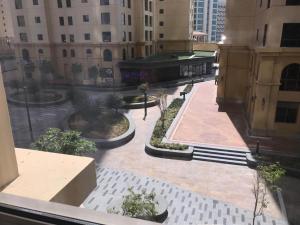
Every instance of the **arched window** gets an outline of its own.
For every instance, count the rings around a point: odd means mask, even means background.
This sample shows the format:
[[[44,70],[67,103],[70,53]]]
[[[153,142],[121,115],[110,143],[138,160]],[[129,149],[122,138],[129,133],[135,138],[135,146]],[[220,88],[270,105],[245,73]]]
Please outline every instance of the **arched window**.
[[[294,63],[296,64],[291,64],[284,68],[284,69],[282,72],[281,79],[281,83],[280,90],[285,91],[300,91],[300,64]]]
[[[126,50],[124,49],[123,48],[122,55],[123,60],[126,60]]]
[[[107,49],[105,49],[103,53],[104,62],[105,61],[112,61],[112,54],[111,50]]]
[[[26,49],[22,49],[22,56],[23,60],[24,60],[28,62],[30,61],[30,55],[28,50]]]

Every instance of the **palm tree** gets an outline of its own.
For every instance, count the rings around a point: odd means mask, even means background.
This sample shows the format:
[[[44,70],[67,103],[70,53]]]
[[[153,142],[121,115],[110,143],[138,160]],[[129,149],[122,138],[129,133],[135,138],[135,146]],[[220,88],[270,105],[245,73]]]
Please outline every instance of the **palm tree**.
[[[138,88],[144,95],[144,119],[146,119],[147,113],[147,97],[148,99],[147,94],[148,89],[149,91],[149,85],[148,83],[144,83],[140,85],[139,84]]]

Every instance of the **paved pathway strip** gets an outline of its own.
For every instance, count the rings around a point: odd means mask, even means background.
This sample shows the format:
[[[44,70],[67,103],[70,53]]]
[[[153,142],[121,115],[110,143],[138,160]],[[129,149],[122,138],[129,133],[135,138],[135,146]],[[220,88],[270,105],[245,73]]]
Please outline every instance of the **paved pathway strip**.
[[[252,217],[252,213],[251,211],[238,208],[231,204],[223,202],[194,193],[177,187],[169,183],[156,179],[142,176],[138,176],[130,172],[122,171],[106,168],[101,168],[97,167],[97,186],[95,189],[85,201],[83,205],[87,208],[99,211],[106,212],[111,202],[127,194],[128,188],[132,187],[135,192],[145,189],[149,192],[153,191],[158,195],[164,196],[168,203],[168,217],[163,224],[176,225],[189,225],[212,224],[229,225],[233,224],[246,225],[251,225]],[[285,221],[272,218],[268,216],[262,216],[257,219],[257,225],[282,225],[287,223]]]

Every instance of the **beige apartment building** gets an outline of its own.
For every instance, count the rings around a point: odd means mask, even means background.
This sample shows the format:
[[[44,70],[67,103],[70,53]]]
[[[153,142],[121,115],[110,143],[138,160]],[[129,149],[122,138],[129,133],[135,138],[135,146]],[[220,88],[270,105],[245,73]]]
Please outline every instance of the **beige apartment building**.
[[[252,134],[256,135],[277,136],[285,136],[300,137],[300,13],[300,1],[292,0],[260,0],[256,1],[252,0],[227,0],[225,33],[226,39],[220,47],[220,75],[217,100],[220,102],[239,102],[244,104],[248,121]]]
[[[96,65],[103,77],[97,79],[97,83],[113,81],[120,84],[121,76],[118,64],[121,61],[150,56],[160,53],[174,51],[192,51],[192,19],[193,5],[191,0],[64,0],[16,0],[11,3],[15,36],[14,43],[17,59],[27,62],[37,63],[42,60],[50,61],[54,64],[57,75],[69,80],[72,76],[71,65],[77,63],[83,65],[79,83],[88,84],[92,82],[88,75],[88,69]]]
[[[10,6],[10,1],[8,0],[0,0],[0,56],[4,56],[8,54],[11,54],[11,42],[14,35],[13,30],[11,13]]]

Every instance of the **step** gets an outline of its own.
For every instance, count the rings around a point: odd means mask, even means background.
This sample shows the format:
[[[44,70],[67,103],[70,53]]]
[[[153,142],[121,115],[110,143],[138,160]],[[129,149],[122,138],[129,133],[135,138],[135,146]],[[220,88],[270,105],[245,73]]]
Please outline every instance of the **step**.
[[[246,155],[240,156],[225,155],[216,153],[212,153],[200,152],[194,152],[193,155],[195,156],[199,156],[215,158],[224,159],[233,160],[242,161],[246,161]]]
[[[220,163],[236,165],[247,166],[247,162],[245,161],[230,160],[226,159],[222,159],[209,157],[199,156],[193,156],[193,159],[196,160],[208,161],[212,162],[216,162]]]
[[[245,157],[246,153],[243,153],[231,151],[230,152],[228,151],[223,151],[217,150],[207,149],[203,148],[203,149],[198,148],[194,148],[194,154],[195,152],[208,153],[212,154],[225,155],[232,156],[241,157]]]
[[[227,152],[242,153],[247,153],[251,151],[244,151],[236,149],[226,149],[214,147],[198,146],[194,146],[194,150],[205,150],[203,149],[210,151],[210,150],[214,151],[223,152]]]

